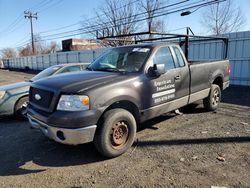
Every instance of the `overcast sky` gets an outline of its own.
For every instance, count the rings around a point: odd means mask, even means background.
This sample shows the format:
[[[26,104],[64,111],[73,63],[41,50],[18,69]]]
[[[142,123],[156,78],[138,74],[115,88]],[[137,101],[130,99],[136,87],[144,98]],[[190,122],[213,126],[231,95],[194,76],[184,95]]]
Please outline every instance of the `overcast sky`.
[[[47,33],[40,33],[41,36],[77,29],[81,26],[77,23],[82,20],[93,17],[95,16],[94,9],[98,9],[104,2],[104,0],[0,0],[0,49],[6,47],[15,47],[23,45],[30,40],[30,25],[29,20],[24,18],[24,10],[30,9],[34,12],[38,12],[38,20],[34,20],[34,32],[37,33],[47,31]],[[206,33],[200,23],[200,17],[205,8],[203,8],[186,17],[181,17],[180,13],[172,14],[167,17],[167,22],[166,26],[169,31],[188,26],[197,34],[206,34]],[[244,30],[250,30],[250,0],[232,0],[241,8],[243,13],[248,20]],[[176,0],[168,0],[169,3],[180,2]],[[66,26],[66,28],[54,31],[49,31]],[[57,39],[58,43],[61,39]]]

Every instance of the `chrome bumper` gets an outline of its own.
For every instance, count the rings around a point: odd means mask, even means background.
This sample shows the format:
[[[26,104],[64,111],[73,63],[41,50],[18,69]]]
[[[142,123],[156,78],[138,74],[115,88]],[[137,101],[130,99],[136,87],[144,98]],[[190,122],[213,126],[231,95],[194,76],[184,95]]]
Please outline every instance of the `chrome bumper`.
[[[228,82],[224,82],[223,85],[223,90],[229,87],[230,81],[226,81]]]
[[[72,145],[76,145],[85,143],[92,142],[93,141],[97,125],[94,125],[82,128],[73,129],[59,128],[50,126],[34,118],[28,114],[29,123],[31,124],[31,127],[38,129],[40,129],[43,133],[44,135],[57,142],[64,144]]]

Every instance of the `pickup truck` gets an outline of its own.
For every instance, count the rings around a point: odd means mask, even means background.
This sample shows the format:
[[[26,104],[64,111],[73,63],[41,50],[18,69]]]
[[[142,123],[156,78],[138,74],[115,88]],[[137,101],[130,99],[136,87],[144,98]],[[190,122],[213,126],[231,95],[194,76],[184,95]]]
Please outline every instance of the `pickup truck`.
[[[40,129],[46,136],[55,141],[64,144],[77,145],[93,141],[97,150],[103,155],[109,158],[115,157],[121,155],[129,149],[135,140],[137,125],[145,121],[160,115],[177,109],[202,99],[205,108],[212,111],[217,109],[220,103],[221,97],[221,91],[229,86],[230,67],[228,60],[201,62],[187,62],[184,54],[178,45],[166,43],[145,43],[133,45],[111,48],[88,66],[86,71],[64,75],[59,75],[42,79],[32,83],[29,94],[28,117],[32,127]]]

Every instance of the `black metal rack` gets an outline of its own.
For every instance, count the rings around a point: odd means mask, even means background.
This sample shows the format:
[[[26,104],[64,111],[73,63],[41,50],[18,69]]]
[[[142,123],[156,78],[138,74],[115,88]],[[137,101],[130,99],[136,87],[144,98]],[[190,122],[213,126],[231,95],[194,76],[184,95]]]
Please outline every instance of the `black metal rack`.
[[[117,35],[112,34],[115,32],[111,31],[111,33],[108,29],[103,31],[101,37],[98,32],[96,32],[96,36],[97,40],[121,41],[126,41],[131,43],[132,44],[136,44],[146,42],[151,42],[156,41],[167,42],[165,41],[172,42],[178,42],[182,48],[184,44],[184,52],[187,59],[188,59],[189,55],[189,43],[192,42],[213,41],[219,40],[223,42],[224,44],[224,48],[223,53],[224,59],[226,59],[228,54],[228,38],[226,37],[208,36],[204,36],[194,35],[193,31],[188,27],[186,29],[186,34],[176,34],[170,33],[150,32],[140,32],[127,34]],[[144,35],[148,35],[151,37],[141,39],[140,35],[141,36],[146,36]]]

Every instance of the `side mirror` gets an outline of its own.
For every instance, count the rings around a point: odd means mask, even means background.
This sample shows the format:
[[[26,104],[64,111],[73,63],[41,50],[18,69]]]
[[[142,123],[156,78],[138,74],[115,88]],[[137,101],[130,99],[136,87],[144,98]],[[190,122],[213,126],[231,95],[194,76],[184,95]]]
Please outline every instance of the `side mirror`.
[[[150,76],[156,76],[157,77],[163,74],[165,74],[166,70],[165,72],[165,64],[154,64],[153,67],[150,67],[148,72]]]

